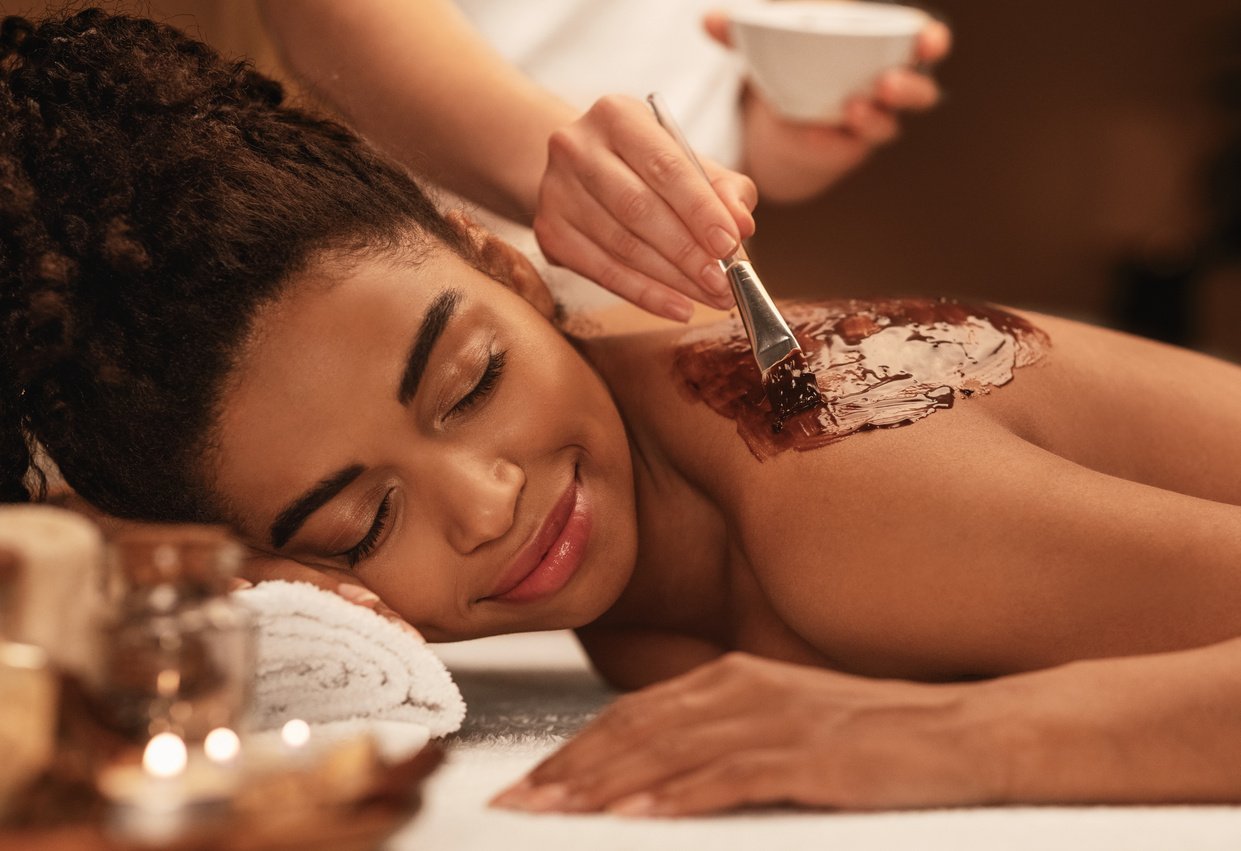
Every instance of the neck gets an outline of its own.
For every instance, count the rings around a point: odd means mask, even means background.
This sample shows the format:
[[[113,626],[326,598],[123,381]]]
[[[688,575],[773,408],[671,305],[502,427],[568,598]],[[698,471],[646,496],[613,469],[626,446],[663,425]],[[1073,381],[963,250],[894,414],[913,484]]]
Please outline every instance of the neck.
[[[607,339],[578,342],[582,354],[596,367],[610,388],[627,430],[633,471],[638,532],[638,550],[633,574],[623,593],[609,609],[588,627],[638,628],[681,633],[718,640],[718,630],[728,623],[727,530],[717,506],[687,475],[647,417],[642,369],[625,357],[624,347],[609,346]]]

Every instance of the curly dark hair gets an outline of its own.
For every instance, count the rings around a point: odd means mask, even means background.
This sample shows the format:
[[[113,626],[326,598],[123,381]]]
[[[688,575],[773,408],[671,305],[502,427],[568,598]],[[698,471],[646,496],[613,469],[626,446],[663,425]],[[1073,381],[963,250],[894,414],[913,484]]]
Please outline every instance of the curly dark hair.
[[[91,9],[37,23],[10,16],[0,26],[0,416],[0,501],[40,499],[46,482],[32,459],[40,444],[78,494],[106,512],[135,519],[210,521],[225,519],[203,467],[219,395],[257,309],[280,294],[291,274],[328,252],[339,254],[382,246],[415,250],[436,239],[466,257],[470,247],[408,175],[379,156],[343,126],[284,104],[281,86],[242,61],[228,62],[206,45],[160,23]]]

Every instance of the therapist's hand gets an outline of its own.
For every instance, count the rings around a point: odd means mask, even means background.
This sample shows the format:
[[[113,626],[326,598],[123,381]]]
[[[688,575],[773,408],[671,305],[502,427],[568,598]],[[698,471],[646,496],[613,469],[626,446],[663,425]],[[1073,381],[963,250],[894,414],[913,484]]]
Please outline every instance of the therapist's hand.
[[[621,96],[607,96],[598,101],[577,121],[556,131],[549,139],[547,168],[540,186],[533,228],[542,250],[551,262],[571,269],[652,313],[681,321],[689,320],[695,300],[724,309],[732,304],[729,286],[716,261],[732,253],[755,230],[751,212],[758,200],[754,183],[746,176],[703,160],[710,181],[703,179],[643,101]]]
[[[809,199],[823,191],[866,159],[873,150],[891,142],[900,134],[898,113],[927,111],[938,103],[941,93],[935,81],[916,68],[926,68],[944,59],[951,46],[951,32],[942,22],[930,21],[918,36],[911,63],[915,66],[890,69],[881,76],[871,96],[857,95],[845,104],[843,121],[835,125],[819,125],[786,120],[750,86],[744,94],[744,134],[745,168],[755,181],[764,200],[791,203]],[[703,21],[708,34],[725,46],[731,46],[728,17],[720,12],[708,14]]]
[[[586,812],[603,810],[626,815],[680,816],[705,813],[748,804],[790,802],[819,807],[866,809],[953,805],[996,800],[1003,786],[1003,772],[989,757],[971,714],[970,685],[934,685],[862,678],[733,652],[679,677],[619,698],[580,734],[533,770],[526,779],[494,799],[493,805],[533,811]]]

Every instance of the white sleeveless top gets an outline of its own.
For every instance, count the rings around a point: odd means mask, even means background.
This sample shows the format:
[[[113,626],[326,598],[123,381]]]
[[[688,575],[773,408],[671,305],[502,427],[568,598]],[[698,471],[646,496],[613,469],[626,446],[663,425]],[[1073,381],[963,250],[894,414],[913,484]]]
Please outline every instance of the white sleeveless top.
[[[739,95],[742,77],[739,59],[705,34],[700,21],[706,11],[730,5],[720,0],[454,0],[473,26],[503,57],[537,83],[583,111],[604,94],[626,94],[641,99],[654,90],[662,93],[695,150],[727,166],[736,167],[740,162],[740,128]]]

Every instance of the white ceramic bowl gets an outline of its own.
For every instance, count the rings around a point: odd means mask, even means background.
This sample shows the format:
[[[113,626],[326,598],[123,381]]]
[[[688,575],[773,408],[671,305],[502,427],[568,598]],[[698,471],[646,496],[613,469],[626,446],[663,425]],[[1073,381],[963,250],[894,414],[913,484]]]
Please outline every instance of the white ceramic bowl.
[[[912,62],[916,36],[929,20],[921,10],[894,4],[832,0],[782,0],[735,8],[730,11],[733,42],[748,63],[750,76],[759,93],[787,118],[805,122],[836,123],[841,119],[843,105],[851,95],[869,92],[878,76],[886,69]]]

